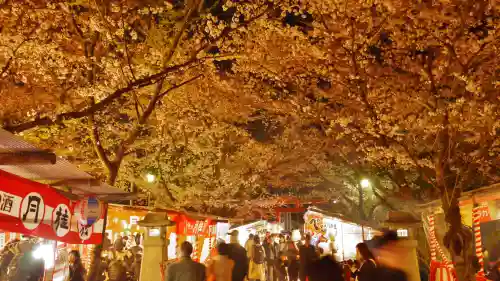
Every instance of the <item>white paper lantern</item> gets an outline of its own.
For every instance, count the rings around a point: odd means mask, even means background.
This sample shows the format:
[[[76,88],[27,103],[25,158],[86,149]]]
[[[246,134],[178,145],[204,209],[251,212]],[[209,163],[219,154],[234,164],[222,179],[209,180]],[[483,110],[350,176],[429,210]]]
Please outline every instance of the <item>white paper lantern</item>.
[[[300,232],[300,230],[296,229],[292,231],[292,233],[291,237],[292,241],[296,242],[301,240],[302,236]]]
[[[101,218],[103,208],[101,202],[97,198],[93,197],[87,197],[78,202],[75,208],[75,214],[82,225],[91,225]]]

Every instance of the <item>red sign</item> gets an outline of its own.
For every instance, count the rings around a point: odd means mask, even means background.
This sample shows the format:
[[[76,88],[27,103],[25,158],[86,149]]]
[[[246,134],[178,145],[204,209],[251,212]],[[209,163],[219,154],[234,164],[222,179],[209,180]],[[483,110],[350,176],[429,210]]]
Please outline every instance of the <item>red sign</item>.
[[[0,170],[0,230],[25,234],[64,242],[72,244],[101,244],[103,227],[103,219],[101,218],[91,226],[81,225],[74,214],[74,203],[59,193],[52,187],[25,179]]]
[[[176,218],[177,222],[177,235],[185,235],[189,236],[193,235],[198,236],[211,236],[211,231],[210,226],[216,223],[209,219],[205,220],[194,220],[184,215],[181,215]]]
[[[486,205],[481,205],[477,211],[479,214],[479,222],[481,223],[491,221],[491,218],[488,206]]]
[[[206,221],[198,220],[188,220],[190,219],[186,220],[186,235],[205,235],[207,232],[208,225]]]

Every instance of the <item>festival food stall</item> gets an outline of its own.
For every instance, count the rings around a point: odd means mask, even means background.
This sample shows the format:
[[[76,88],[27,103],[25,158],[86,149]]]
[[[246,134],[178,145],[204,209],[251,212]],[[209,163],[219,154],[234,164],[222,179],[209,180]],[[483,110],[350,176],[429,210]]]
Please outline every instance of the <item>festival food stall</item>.
[[[215,248],[217,239],[224,237],[229,227],[226,219],[218,217],[201,215],[190,213],[182,213],[175,218],[177,231],[176,232],[177,240],[176,245],[172,245],[173,239],[170,239],[169,251],[184,241],[187,241],[193,244],[194,250],[192,258],[204,264],[211,257],[213,249]]]
[[[256,221],[240,225],[235,225],[230,227],[226,233],[229,233],[235,230],[239,231],[238,232],[238,240],[241,245],[244,246],[249,237],[249,234],[258,235],[262,238],[265,237],[266,233],[276,234],[280,233],[284,230],[278,222],[271,222],[263,220]],[[229,236],[226,236],[224,240],[229,244]]]
[[[481,188],[471,191],[463,193],[459,200],[460,210],[463,224],[469,229],[474,240],[474,245],[473,254],[475,254],[481,266],[480,270],[476,276],[476,280],[480,281],[485,280],[485,276],[493,265],[494,266],[500,259],[500,183],[494,185]],[[436,200],[427,204],[419,206],[422,213],[422,218],[430,246],[431,254],[431,281],[439,280],[443,281],[448,280],[452,280],[456,270],[449,253],[443,243],[443,238],[447,230],[444,218],[444,214],[440,200]]]
[[[364,224],[359,224],[348,220],[339,214],[329,214],[322,210],[310,206],[304,216],[305,225],[304,226],[304,232],[312,234],[313,244],[320,242],[320,247],[327,253],[333,253],[337,260],[355,259],[356,251],[356,245],[373,237],[376,231],[375,229]]]
[[[130,236],[132,237],[138,234],[143,235],[147,232],[147,228],[139,226],[139,222],[145,218],[148,213],[166,213],[169,219],[176,224],[174,224],[166,227],[166,238],[168,241],[168,259],[173,260],[177,259],[177,246],[184,241],[188,241],[192,243],[194,247],[194,251],[193,258],[203,262],[208,258],[210,250],[215,246],[216,239],[220,237],[224,237],[229,226],[226,219],[216,217],[212,217],[166,209],[135,206],[130,206],[113,204],[109,204],[108,211],[108,221],[106,229],[106,236],[110,239],[112,243],[119,237]]]
[[[14,247],[13,251],[17,250],[18,255],[32,250],[35,258],[43,259],[46,273],[55,273],[53,270],[57,256],[58,242],[69,244],[101,244],[104,225],[103,213],[99,213],[93,222],[84,223],[76,210],[77,202],[72,201],[58,193],[56,189],[49,186],[28,180],[22,178],[0,170],[0,229],[8,233],[11,238],[13,233],[18,233],[30,238],[23,239],[18,242],[18,247]],[[17,266],[11,262],[10,266]],[[33,237],[44,238],[37,239]]]
[[[92,245],[101,243],[105,226],[105,205],[101,203],[117,194],[122,198],[127,197],[125,192],[113,188],[99,183],[86,173],[81,171],[65,160],[50,152],[44,151],[5,131],[0,129],[0,240],[4,245],[0,257],[0,268],[1,280],[22,280],[24,274],[44,276],[44,280],[64,280],[67,267],[67,252],[78,245]],[[60,186],[58,189],[51,186]]]

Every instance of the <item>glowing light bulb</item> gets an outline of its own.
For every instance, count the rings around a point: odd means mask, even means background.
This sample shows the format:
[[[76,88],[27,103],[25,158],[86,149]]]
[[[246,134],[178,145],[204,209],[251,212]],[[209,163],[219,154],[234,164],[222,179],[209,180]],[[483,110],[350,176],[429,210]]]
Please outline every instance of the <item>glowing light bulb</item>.
[[[367,179],[362,179],[360,183],[361,185],[361,187],[366,188],[370,186],[370,181]]]
[[[155,175],[154,175],[150,173],[149,172],[146,176],[146,178],[147,182],[151,183],[155,181],[156,178]]]

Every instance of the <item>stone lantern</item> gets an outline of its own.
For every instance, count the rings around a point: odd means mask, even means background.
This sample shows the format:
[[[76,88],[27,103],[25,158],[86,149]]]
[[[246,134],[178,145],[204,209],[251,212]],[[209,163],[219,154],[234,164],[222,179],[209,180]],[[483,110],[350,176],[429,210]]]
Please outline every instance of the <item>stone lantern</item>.
[[[401,267],[408,275],[408,281],[419,281],[420,277],[417,253],[418,242],[415,239],[415,230],[421,226],[421,221],[412,214],[407,212],[397,211],[389,211],[387,220],[383,222],[383,225],[391,229],[398,231],[398,235],[406,238],[398,242],[398,245],[406,254],[400,257],[401,259],[399,263]]]
[[[175,222],[169,220],[167,213],[152,213],[147,214],[144,219],[138,222],[138,225],[146,228],[143,245],[144,249],[141,265],[140,281],[160,280],[163,281],[164,275],[164,270],[163,266],[168,259],[168,252],[167,227],[175,224]]]

